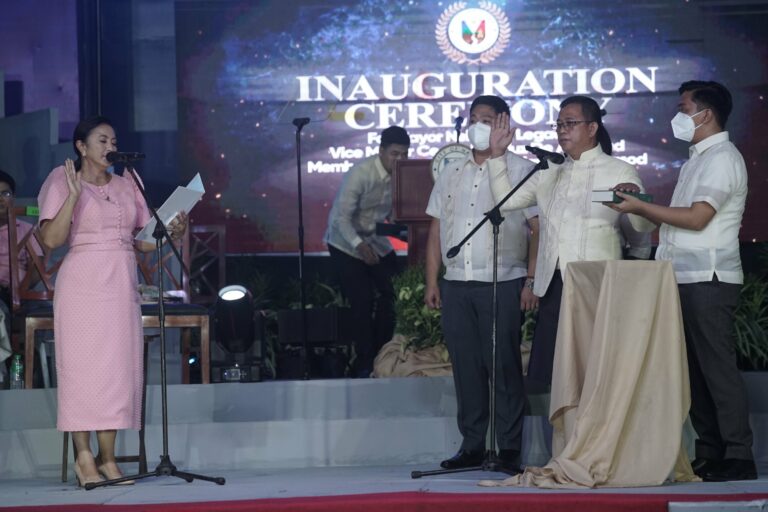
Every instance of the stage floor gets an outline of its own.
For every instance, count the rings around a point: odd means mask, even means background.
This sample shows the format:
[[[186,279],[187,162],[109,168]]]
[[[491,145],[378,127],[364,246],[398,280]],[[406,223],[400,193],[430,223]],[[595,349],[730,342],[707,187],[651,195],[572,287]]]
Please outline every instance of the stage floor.
[[[751,422],[755,436],[754,451],[762,478],[751,482],[671,484],[657,487],[567,491],[556,491],[525,488],[482,488],[476,484],[483,479],[503,479],[503,474],[474,472],[410,479],[411,471],[436,469],[439,461],[457,450],[461,440],[456,427],[455,394],[451,378],[371,379],[311,381],[277,381],[245,384],[177,385],[169,387],[169,453],[179,469],[228,479],[223,487],[203,480],[189,483],[174,477],[152,477],[129,486],[84,490],[75,487],[71,462],[68,483],[60,483],[62,436],[55,428],[56,397],[54,388],[3,392],[0,402],[0,510],[23,510],[27,512],[168,512],[237,511],[344,512],[461,512],[465,511],[588,512],[746,511],[768,510],[768,383],[761,376],[745,375],[750,392]],[[531,409],[523,430],[523,460],[530,465],[540,465],[549,460],[547,423],[548,395],[529,395]],[[151,469],[157,464],[162,449],[160,391],[157,386],[147,387],[147,452]],[[136,432],[120,432],[117,453],[136,453]],[[692,436],[684,431],[684,442],[692,454]],[[122,466],[129,475],[137,464]]]
[[[73,479],[66,483],[50,479],[18,479],[0,480],[0,510],[73,510],[170,510],[344,510],[463,510],[455,507],[459,500],[469,510],[495,503],[489,510],[536,510],[548,503],[545,510],[659,510],[661,502],[670,503],[669,510],[765,510],[768,506],[768,467],[760,467],[760,480],[747,482],[669,484],[657,487],[557,491],[526,488],[484,488],[477,485],[479,479],[504,478],[500,473],[471,472],[411,479],[410,471],[435,469],[421,465],[398,466],[301,468],[297,469],[251,470],[200,472],[208,476],[223,476],[228,482],[222,486],[202,481],[188,483],[175,477],[149,477],[132,486],[116,486],[86,491],[75,486]],[[721,501],[719,508],[706,507],[703,502]],[[600,506],[606,499],[611,501],[609,509]],[[376,504],[387,500],[391,506],[381,507]],[[147,504],[164,504],[166,506],[146,508]],[[538,506],[531,509],[532,498]],[[337,502],[327,497],[343,498]],[[721,500],[736,501],[724,504]],[[403,501],[397,504],[399,494]],[[583,500],[585,507],[578,506]]]

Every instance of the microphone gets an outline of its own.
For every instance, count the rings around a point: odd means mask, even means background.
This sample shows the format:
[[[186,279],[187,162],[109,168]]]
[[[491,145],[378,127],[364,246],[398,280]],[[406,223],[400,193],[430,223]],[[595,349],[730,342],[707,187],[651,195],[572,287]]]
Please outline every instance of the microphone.
[[[561,164],[565,161],[565,157],[561,154],[553,152],[547,151],[541,148],[532,146],[527,146],[526,144],[525,148],[527,151],[535,155],[540,160],[548,160],[556,164]]]
[[[304,126],[310,123],[310,118],[308,117],[303,117],[301,118],[294,118],[292,122],[293,125],[300,129]]]
[[[112,151],[114,152],[109,152],[106,156],[107,161],[111,163],[124,163],[136,161],[141,160],[145,158],[145,154],[136,152],[120,152]]]
[[[460,133],[462,124],[463,124],[464,118],[460,116],[459,115],[456,119],[455,124],[455,130]]]

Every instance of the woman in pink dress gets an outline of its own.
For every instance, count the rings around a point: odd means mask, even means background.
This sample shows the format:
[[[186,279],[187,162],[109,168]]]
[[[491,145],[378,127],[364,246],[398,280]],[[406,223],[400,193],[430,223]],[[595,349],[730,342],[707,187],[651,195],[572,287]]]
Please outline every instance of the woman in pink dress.
[[[151,218],[147,207],[132,178],[109,173],[106,155],[117,149],[114,129],[106,118],[96,117],[79,122],[74,132],[73,143],[78,158],[75,162],[69,159],[50,173],[39,194],[40,226],[43,242],[52,249],[68,243],[69,248],[57,277],[54,304],[54,329],[58,386],[58,430],[71,432],[77,454],[75,469],[79,484],[102,481],[100,474],[109,479],[123,476],[115,461],[114,447],[117,429],[139,429],[143,380],[143,337],[134,248],[146,252],[154,249],[154,245],[135,241],[133,234]],[[169,226],[173,238],[180,237],[186,228],[187,217],[183,214]],[[95,458],[90,447],[90,431],[96,431],[99,451]]]

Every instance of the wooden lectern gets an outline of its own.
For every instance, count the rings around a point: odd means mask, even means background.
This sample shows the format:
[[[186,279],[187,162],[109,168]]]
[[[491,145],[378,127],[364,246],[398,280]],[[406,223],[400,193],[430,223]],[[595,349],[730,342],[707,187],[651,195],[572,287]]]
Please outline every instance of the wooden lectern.
[[[396,163],[393,175],[393,222],[408,226],[408,266],[424,262],[426,253],[429,228],[432,218],[425,212],[433,185],[431,170],[431,160],[401,160]]]

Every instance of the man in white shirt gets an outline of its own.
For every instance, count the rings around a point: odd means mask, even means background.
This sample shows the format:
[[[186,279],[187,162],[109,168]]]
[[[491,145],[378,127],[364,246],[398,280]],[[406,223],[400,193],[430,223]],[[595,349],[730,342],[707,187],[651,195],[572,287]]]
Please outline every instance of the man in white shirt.
[[[583,96],[572,96],[562,102],[557,121],[553,128],[557,133],[559,144],[568,156],[562,165],[549,164],[549,168],[535,173],[502,207],[505,212],[537,204],[539,208],[541,231],[533,292],[540,298],[539,312],[528,371],[528,380],[550,385],[563,283],[559,272],[569,263],[575,261],[592,261],[622,259],[619,213],[591,199],[593,190],[622,189],[626,187],[643,187],[634,166],[610,156],[612,149],[610,137],[602,121],[603,113],[593,99]],[[513,139],[514,132],[507,117],[499,116],[491,135],[492,156],[489,161],[493,194],[497,201],[507,195],[513,185],[507,178],[505,161],[501,156]],[[642,232],[654,230],[655,225],[641,217],[630,215],[629,220],[635,230]]]
[[[745,387],[737,367],[733,336],[734,314],[743,280],[738,237],[747,194],[747,172],[742,155],[730,141],[725,126],[732,107],[731,93],[717,82],[689,81],[680,85],[679,111],[671,123],[675,137],[692,143],[689,159],[682,168],[669,207],[644,203],[623,194],[625,201],[613,207],[620,211],[637,213],[661,225],[656,260],[672,260],[679,289],[687,349],[692,400],[690,418],[699,438],[696,442],[696,458],[692,464],[695,472],[706,480],[717,481],[755,479],[757,475],[752,452],[752,435]]]
[[[410,139],[405,129],[393,126],[382,131],[378,155],[372,156],[356,165],[347,173],[330,212],[324,240],[328,245],[332,263],[339,278],[343,293],[351,307],[356,354],[354,372],[356,377],[369,377],[372,371],[374,359],[380,348],[393,337],[395,323],[393,277],[397,271],[396,255],[387,237],[376,235],[376,224],[389,218],[392,207],[392,194],[391,175],[398,160],[407,159]]]
[[[493,249],[492,223],[488,222],[464,245],[456,257],[447,259],[446,252],[465,237],[495,204],[489,187],[488,170],[490,124],[502,113],[509,115],[509,107],[503,99],[495,96],[479,96],[471,104],[468,134],[473,147],[471,157],[448,165],[438,176],[430,197],[427,212],[432,217],[427,246],[425,303],[429,308],[442,308],[442,329],[451,358],[458,405],[458,424],[463,440],[458,454],[440,463],[445,470],[479,466],[484,462],[487,431],[490,418],[489,403],[489,382],[493,366],[491,335],[494,312],[492,306]],[[512,474],[519,473],[522,430],[526,396],[523,383],[520,345],[521,309],[532,309],[537,305],[532,289],[528,260],[534,263],[538,228],[535,210],[508,214],[501,224],[498,240],[496,344],[497,355],[496,376],[496,431],[499,450],[496,469]],[[533,163],[506,151],[502,156],[506,162],[508,179],[516,184],[533,167]],[[439,281],[441,262],[447,267],[443,279]],[[529,230],[532,234],[529,245]]]

